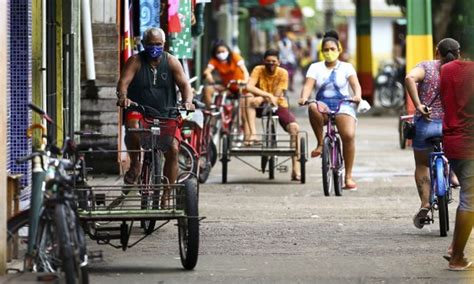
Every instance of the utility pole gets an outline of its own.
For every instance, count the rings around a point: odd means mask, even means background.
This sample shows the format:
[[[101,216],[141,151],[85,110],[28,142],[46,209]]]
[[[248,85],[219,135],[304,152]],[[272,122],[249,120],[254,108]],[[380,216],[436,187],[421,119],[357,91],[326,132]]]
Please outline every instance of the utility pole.
[[[406,66],[407,74],[418,63],[425,60],[433,60],[433,48],[432,25],[432,17],[431,0],[407,0],[407,27],[406,50]],[[406,108],[408,113],[412,114],[416,111],[413,103],[408,95],[406,95]]]
[[[325,4],[325,19],[325,27],[326,31],[330,30],[334,30],[334,16],[335,12],[334,7],[334,0],[328,0],[324,2]]]
[[[371,104],[373,104],[373,93],[374,87],[373,87],[372,64],[371,35],[371,15],[370,0],[356,0],[356,22],[357,44],[357,70],[358,76],[362,89],[362,97]]]

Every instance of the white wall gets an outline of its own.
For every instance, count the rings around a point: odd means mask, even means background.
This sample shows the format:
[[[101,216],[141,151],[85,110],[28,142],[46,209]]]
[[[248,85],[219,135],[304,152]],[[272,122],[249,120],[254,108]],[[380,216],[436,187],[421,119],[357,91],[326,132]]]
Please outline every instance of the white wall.
[[[90,0],[91,2],[91,11],[92,23],[102,23],[111,24],[116,23],[116,0]]]

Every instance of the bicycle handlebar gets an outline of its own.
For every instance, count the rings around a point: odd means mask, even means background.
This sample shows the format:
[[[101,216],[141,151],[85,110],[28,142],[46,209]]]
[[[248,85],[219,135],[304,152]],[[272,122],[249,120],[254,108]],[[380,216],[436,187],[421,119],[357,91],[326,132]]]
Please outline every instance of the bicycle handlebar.
[[[341,106],[344,102],[357,103],[357,101],[350,99],[343,99],[339,101],[337,109],[334,111],[330,110],[329,112],[322,111],[320,108],[320,105],[317,100],[313,99],[309,100],[307,100],[304,104],[304,105],[308,105],[312,103],[316,103],[318,111],[322,113],[329,113],[333,112],[334,113],[338,113],[340,109]]]

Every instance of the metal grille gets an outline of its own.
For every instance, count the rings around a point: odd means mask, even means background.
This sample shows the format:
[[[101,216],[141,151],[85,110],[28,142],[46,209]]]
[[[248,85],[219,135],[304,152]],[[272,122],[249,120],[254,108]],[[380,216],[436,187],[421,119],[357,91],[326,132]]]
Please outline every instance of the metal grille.
[[[31,171],[29,163],[19,165],[15,163],[16,159],[26,155],[31,152],[31,142],[26,136],[26,130],[31,121],[31,115],[26,105],[31,101],[32,83],[32,50],[31,46],[32,38],[32,6],[31,1],[25,0],[19,0],[10,2],[9,29],[8,49],[9,51],[8,81],[9,79],[8,106],[8,173],[23,173],[22,186],[29,186],[31,178]]]

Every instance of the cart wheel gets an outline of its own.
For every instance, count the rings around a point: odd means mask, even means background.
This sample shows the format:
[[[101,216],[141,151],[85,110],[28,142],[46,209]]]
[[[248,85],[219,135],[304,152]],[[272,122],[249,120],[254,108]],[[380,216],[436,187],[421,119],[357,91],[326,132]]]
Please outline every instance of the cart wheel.
[[[276,156],[271,156],[273,157],[270,157],[269,161],[268,165],[269,163],[269,179],[272,180],[275,178],[275,164]]]
[[[178,227],[179,247],[181,262],[184,268],[188,270],[193,270],[198,260],[199,240],[198,197],[197,186],[197,182],[195,178],[192,178],[184,181],[184,188],[181,189],[180,196],[184,196],[179,200],[182,200],[186,217],[178,219]]]
[[[304,137],[301,137],[300,142],[300,158],[299,163],[300,161],[301,180],[301,184],[305,184],[306,178],[306,167],[305,169],[306,161],[306,142]]]
[[[229,150],[228,137],[225,133],[222,137],[222,155],[221,159],[222,165],[222,183],[227,183],[227,169],[229,158],[228,159]]]
[[[208,150],[209,151],[210,149],[211,157],[210,155],[211,165],[213,168],[217,161],[218,152],[217,154],[217,148],[212,138],[212,136],[209,140],[209,144],[210,146]]]

